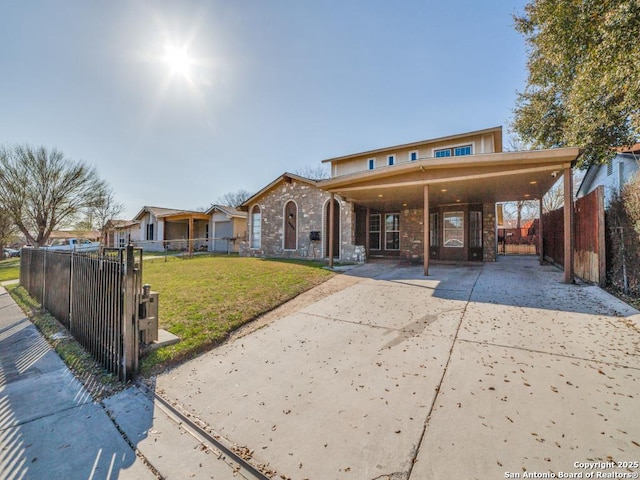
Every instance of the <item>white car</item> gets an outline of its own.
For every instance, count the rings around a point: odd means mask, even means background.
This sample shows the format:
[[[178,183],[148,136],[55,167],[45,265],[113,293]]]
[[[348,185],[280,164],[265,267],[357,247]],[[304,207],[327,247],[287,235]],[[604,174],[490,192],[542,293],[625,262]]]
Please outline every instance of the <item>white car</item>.
[[[49,246],[40,247],[50,251],[75,252],[91,252],[98,251],[100,247],[100,242],[93,242],[87,239],[81,238],[68,238],[64,239],[54,239]]]

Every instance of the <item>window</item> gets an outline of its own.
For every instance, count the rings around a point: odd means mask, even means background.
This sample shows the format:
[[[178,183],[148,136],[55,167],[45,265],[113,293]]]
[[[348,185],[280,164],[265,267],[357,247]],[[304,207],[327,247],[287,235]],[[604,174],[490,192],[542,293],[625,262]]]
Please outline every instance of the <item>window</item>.
[[[416,161],[418,158],[418,151],[413,151],[409,153],[409,160],[412,161]]]
[[[370,217],[369,240],[369,248],[372,250],[380,250],[380,246],[381,222],[381,214],[371,214]]]
[[[454,155],[457,156],[471,155],[471,145],[465,145],[467,146],[456,147],[454,150]]]
[[[371,170],[375,169],[375,158],[372,158],[368,160],[368,169]]]
[[[295,250],[297,245],[297,206],[294,201],[289,201],[285,206],[283,222],[284,222],[284,250]]]
[[[146,240],[154,240],[154,224],[152,223],[146,225]]]
[[[472,248],[482,248],[482,212],[478,211],[471,211],[469,219],[469,246]]]
[[[253,207],[251,215],[251,235],[250,248],[260,248],[261,244],[261,212],[260,207],[256,205]]]
[[[443,247],[460,248],[464,247],[464,212],[445,212],[443,222]]]
[[[430,216],[429,226],[430,232],[430,246],[439,247],[439,234],[438,213],[431,213]]]
[[[611,176],[613,172],[613,163],[611,159],[610,158],[607,162],[607,176]]]
[[[399,250],[399,240],[400,236],[399,227],[400,214],[385,214],[385,250]]]
[[[455,156],[463,156],[472,154],[472,145],[465,145],[463,146],[434,150],[434,157],[439,158]]]
[[[390,167],[391,166],[395,164],[395,155],[388,155],[387,158],[387,163]]]

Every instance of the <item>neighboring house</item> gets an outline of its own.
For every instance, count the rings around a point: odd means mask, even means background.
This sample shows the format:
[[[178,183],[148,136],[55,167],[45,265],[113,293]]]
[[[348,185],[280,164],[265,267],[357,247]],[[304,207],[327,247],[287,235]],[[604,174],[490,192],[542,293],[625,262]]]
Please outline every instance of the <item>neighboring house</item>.
[[[248,213],[247,222],[248,241],[241,245],[241,255],[328,258],[331,266],[334,257],[346,263],[372,257],[390,257],[423,264],[427,274],[429,261],[495,261],[497,256],[495,205],[499,202],[540,199],[562,174],[572,176],[572,167],[580,153],[579,148],[570,148],[502,153],[502,127],[488,129],[362,152],[324,160],[331,165],[331,179],[316,181],[284,173],[239,207]],[[568,282],[573,274],[571,266],[565,278]]]
[[[89,231],[67,230],[59,230],[57,231],[52,231],[49,237],[49,243],[55,240],[63,240],[72,238],[76,238],[87,239],[93,242],[99,242],[101,236],[99,231]]]
[[[238,253],[240,249],[240,243],[246,239],[247,225],[247,213],[232,207],[221,205],[213,205],[205,212],[210,216],[209,233],[210,231],[209,246],[209,250],[215,252],[222,252],[229,253],[233,252]]]
[[[130,242],[138,242],[140,239],[140,229],[139,222],[131,220],[109,220],[105,228],[106,240],[106,247],[121,248],[126,246]]]
[[[576,196],[578,198],[585,196],[593,191],[599,186],[604,186],[605,204],[605,208],[608,206],[612,199],[621,189],[639,170],[640,154],[640,143],[639,143],[630,148],[619,148],[617,155],[604,164],[596,165],[590,165],[577,191]]]
[[[210,216],[203,212],[173,209],[159,207],[145,206],[133,219],[139,223],[140,239],[135,245],[149,251],[161,251],[165,250],[178,251],[208,250],[209,236],[209,224]]]
[[[328,206],[330,194],[318,187],[318,181],[285,172],[238,207],[247,213],[247,240],[241,243],[240,254],[244,256],[258,256],[320,259],[328,256],[328,245],[325,232],[328,232]],[[342,214],[335,217],[335,256],[341,259],[355,261],[363,258],[362,252],[357,253],[351,236],[352,228],[342,229],[338,222],[341,217],[347,224],[352,215],[352,204],[341,200],[337,209]]]

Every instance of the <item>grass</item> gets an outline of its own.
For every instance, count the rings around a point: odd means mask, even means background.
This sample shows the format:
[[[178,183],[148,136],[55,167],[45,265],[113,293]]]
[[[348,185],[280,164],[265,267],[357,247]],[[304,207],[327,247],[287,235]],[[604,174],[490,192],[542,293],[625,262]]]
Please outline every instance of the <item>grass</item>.
[[[19,278],[20,270],[20,258],[9,258],[11,259],[1,260],[0,263],[0,282],[10,280],[14,280]]]
[[[295,261],[282,261],[222,256],[204,256],[189,259],[169,258],[145,261],[143,269],[143,282],[151,284],[153,291],[159,292],[159,319],[160,327],[180,337],[180,343],[155,350],[140,361],[143,375],[151,374],[165,367],[192,357],[222,342],[234,330],[255,318],[314,286],[323,282],[333,275],[318,263]]]

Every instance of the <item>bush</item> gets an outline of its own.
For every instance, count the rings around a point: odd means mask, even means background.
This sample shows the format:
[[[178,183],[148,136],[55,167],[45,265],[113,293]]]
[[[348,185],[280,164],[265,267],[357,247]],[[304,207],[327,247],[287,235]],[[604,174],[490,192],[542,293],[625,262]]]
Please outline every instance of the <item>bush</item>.
[[[640,175],[636,175],[612,200],[606,213],[607,239],[607,279],[609,284],[616,289],[635,297],[640,297]]]

